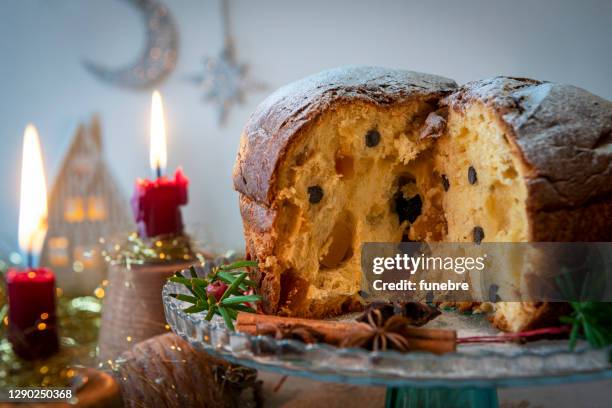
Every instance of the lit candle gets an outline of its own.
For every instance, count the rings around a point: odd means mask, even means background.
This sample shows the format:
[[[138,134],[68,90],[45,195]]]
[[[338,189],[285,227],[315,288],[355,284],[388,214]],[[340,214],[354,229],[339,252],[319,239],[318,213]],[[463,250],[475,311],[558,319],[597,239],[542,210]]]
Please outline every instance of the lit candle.
[[[55,276],[48,268],[34,268],[34,260],[39,256],[47,230],[47,194],[39,138],[35,127],[29,124],[25,131],[24,137],[22,163],[19,222],[19,244],[28,265],[24,270],[10,269],[6,277],[9,302],[9,339],[16,354],[25,359],[35,359],[49,356],[58,350],[58,339],[56,327],[55,288]]]
[[[183,225],[181,212],[179,207],[186,204],[188,200],[187,190],[188,180],[184,175],[181,168],[176,169],[174,180],[165,177],[165,171],[167,162],[166,143],[166,132],[162,101],[160,93],[156,91],[152,95],[150,139],[150,163],[154,176],[154,180],[142,179],[137,180],[134,194],[132,198],[132,207],[138,228],[138,232],[141,237],[152,237],[164,235],[179,235],[183,233]]]

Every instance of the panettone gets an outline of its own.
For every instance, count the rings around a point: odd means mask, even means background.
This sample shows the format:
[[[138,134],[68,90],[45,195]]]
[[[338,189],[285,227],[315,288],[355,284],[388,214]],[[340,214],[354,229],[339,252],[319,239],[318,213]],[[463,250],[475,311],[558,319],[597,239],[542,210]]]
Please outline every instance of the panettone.
[[[445,100],[449,110],[447,131],[436,147],[437,169],[448,176],[450,186],[444,197],[444,212],[448,228],[447,241],[466,241],[480,234],[484,240],[496,242],[603,241],[612,241],[612,103],[576,87],[519,78],[498,77],[469,83]],[[509,331],[518,331],[555,323],[559,313],[566,310],[565,304],[514,302],[501,302],[496,304],[492,321],[498,328]]]
[[[458,89],[452,80],[431,75],[373,67],[352,67],[325,71],[280,89],[261,104],[244,129],[234,173],[234,184],[239,193],[248,256],[259,261],[258,279],[265,312],[319,318],[359,308],[361,242],[396,242],[407,240],[463,242],[468,241],[603,241],[612,239],[612,103],[575,87],[522,79],[501,77],[470,83]],[[498,304],[493,323],[506,330],[522,330],[553,314],[553,305],[510,303]]]

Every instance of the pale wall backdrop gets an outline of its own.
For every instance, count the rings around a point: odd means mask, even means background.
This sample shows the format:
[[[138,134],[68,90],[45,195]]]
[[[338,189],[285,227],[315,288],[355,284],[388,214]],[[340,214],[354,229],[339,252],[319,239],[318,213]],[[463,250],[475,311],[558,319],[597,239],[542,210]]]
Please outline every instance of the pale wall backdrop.
[[[213,107],[202,102],[199,90],[184,78],[199,71],[204,56],[216,56],[222,45],[219,2],[210,0],[165,0],[179,25],[181,40],[177,70],[159,87],[165,99],[169,144],[169,168],[182,165],[191,180],[191,200],[184,212],[186,222],[206,231],[207,239],[221,247],[242,248],[242,234],[236,195],[231,186],[231,171],[242,127],[257,104],[274,88],[319,70],[346,64],[363,64],[405,68],[449,76],[460,82],[501,74],[532,77],[575,84],[607,98],[612,98],[612,2],[559,0],[481,1],[363,1],[350,0],[268,1],[230,0],[230,8],[238,58],[250,65],[253,76],[269,84],[269,91],[249,95],[245,104],[232,110],[226,127],[218,127]],[[40,130],[50,186],[72,137],[76,123],[97,111],[102,117],[107,159],[127,198],[131,194],[134,178],[148,175],[148,122],[150,92],[124,91],[97,81],[80,66],[84,58],[119,67],[136,58],[144,44],[144,26],[138,12],[120,0],[0,0],[0,245],[16,245],[20,156],[23,129],[28,122],[34,122]]]

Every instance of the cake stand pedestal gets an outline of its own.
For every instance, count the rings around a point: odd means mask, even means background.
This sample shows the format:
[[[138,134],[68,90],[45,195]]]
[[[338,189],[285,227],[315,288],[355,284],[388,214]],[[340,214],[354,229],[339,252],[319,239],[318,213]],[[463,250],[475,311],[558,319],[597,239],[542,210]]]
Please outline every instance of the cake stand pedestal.
[[[497,392],[495,388],[445,388],[441,387],[429,388],[401,387],[389,387],[386,392],[385,405],[388,408],[415,408],[419,407],[438,408],[460,407],[477,408],[498,408],[498,403]]]

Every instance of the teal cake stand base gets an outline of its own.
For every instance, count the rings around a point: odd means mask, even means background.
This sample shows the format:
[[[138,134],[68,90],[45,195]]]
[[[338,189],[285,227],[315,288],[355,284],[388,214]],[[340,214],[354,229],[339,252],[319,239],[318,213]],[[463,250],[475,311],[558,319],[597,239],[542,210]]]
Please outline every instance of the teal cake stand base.
[[[385,407],[390,408],[459,408],[498,408],[498,403],[497,392],[495,388],[445,388],[441,387],[427,388],[405,387],[387,387]]]

